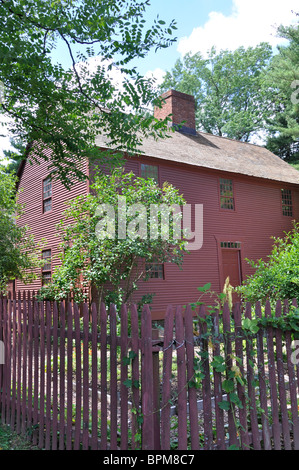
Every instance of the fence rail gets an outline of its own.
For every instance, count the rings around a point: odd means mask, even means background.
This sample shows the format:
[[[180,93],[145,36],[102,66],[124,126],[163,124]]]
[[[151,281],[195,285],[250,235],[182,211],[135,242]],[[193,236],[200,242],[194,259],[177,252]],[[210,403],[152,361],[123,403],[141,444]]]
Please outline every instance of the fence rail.
[[[226,303],[221,311],[210,312],[202,305],[196,313],[189,307],[167,307],[163,328],[153,330],[150,309],[146,305],[140,315],[134,305],[130,309],[123,305],[119,312],[112,304],[109,308],[75,304],[71,302],[39,302],[26,295],[16,298],[0,298],[0,339],[4,346],[5,361],[0,366],[0,415],[2,424],[9,424],[16,432],[26,435],[37,446],[47,449],[110,449],[185,450],[241,448],[246,449],[299,449],[299,422],[298,415],[299,371],[295,358],[292,342],[298,333],[297,313],[288,302],[278,302],[274,307],[267,303],[265,307],[235,304],[232,313]]]

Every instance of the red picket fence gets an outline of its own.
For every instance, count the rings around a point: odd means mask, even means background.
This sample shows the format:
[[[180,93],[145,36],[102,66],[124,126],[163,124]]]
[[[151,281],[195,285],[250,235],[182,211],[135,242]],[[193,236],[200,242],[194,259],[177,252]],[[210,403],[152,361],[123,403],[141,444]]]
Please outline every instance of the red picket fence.
[[[189,308],[167,307],[163,329],[153,329],[149,307],[145,306],[140,316],[135,305],[128,309],[125,305],[118,313],[113,305],[108,310],[103,304],[98,312],[94,304],[89,308],[87,304],[38,302],[30,297],[0,298],[0,340],[4,343],[5,361],[0,367],[0,392],[1,422],[31,439],[33,444],[45,449],[104,449],[187,450],[240,448],[245,449],[299,449],[298,391],[299,383],[299,370],[294,360],[292,341],[296,336],[296,312],[290,316],[290,304],[278,302],[272,312],[269,302],[265,307],[236,304],[232,313],[226,304],[220,312],[209,312],[202,306],[196,313]],[[259,319],[270,320],[254,330]],[[286,318],[285,324],[293,327],[283,328],[281,318]]]

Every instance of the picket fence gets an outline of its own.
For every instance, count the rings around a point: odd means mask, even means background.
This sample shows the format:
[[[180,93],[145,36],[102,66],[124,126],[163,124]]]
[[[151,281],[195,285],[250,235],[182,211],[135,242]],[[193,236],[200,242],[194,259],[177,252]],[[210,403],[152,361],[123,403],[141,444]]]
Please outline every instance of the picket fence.
[[[190,308],[168,306],[163,326],[153,329],[149,306],[145,306],[139,315],[135,305],[117,310],[112,304],[109,309],[102,304],[99,312],[95,305],[78,305],[72,302],[39,302],[26,294],[14,298],[0,298],[0,340],[4,345],[5,359],[0,368],[0,415],[1,423],[28,437],[34,445],[44,449],[163,450],[238,449],[299,449],[298,391],[299,383],[299,370],[294,360],[292,341],[296,336],[296,328],[283,330],[270,323],[254,333],[244,328],[244,318],[279,318],[287,314],[290,304],[278,302],[271,312],[270,302],[262,312],[259,302],[256,306],[235,304],[232,313],[226,303],[221,311],[210,312],[202,305],[196,313]]]

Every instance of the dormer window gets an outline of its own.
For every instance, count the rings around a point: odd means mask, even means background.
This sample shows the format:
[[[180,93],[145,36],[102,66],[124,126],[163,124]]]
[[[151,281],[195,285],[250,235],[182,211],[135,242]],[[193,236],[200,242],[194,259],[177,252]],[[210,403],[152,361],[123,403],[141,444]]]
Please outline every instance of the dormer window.
[[[43,214],[52,210],[52,182],[50,178],[47,178],[43,180]]]

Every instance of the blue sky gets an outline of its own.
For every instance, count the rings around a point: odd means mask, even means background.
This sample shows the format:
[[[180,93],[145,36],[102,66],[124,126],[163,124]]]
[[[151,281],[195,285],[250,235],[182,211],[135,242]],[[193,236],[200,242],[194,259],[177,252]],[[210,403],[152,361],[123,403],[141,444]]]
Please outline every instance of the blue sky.
[[[178,30],[174,33],[178,39],[176,43],[168,49],[150,53],[146,59],[139,61],[138,66],[139,70],[144,74],[149,70],[159,68],[163,70],[170,70],[173,66],[175,62],[182,55],[177,51],[178,43],[181,38],[190,36],[194,28],[204,25],[209,19],[210,12],[215,11],[221,12],[225,15],[231,15],[233,4],[232,0],[152,0],[146,16],[149,22],[154,20],[159,13],[159,18],[169,23],[175,18]]]
[[[298,0],[167,0],[151,0],[151,5],[147,10],[145,18],[150,24],[157,15],[168,23],[174,18],[178,24],[176,33],[177,41],[172,47],[156,52],[151,52],[146,58],[134,63],[142,74],[153,74],[160,82],[165,72],[173,67],[177,59],[183,57],[189,50],[191,53],[200,52],[204,55],[214,45],[218,50],[223,49],[233,50],[240,46],[248,47],[255,46],[263,41],[269,42],[274,48],[284,42],[276,36],[276,29],[279,24],[290,24],[296,22],[296,17],[291,10],[298,11]],[[67,66],[67,52],[63,47],[56,50],[55,59]],[[3,150],[9,148],[9,138],[0,138],[0,158]],[[0,122],[3,121],[3,116],[0,116]]]

